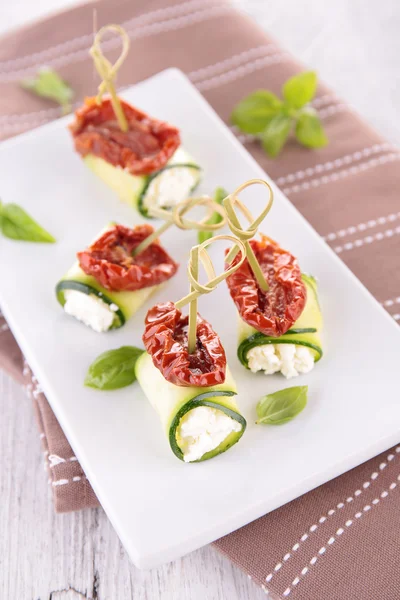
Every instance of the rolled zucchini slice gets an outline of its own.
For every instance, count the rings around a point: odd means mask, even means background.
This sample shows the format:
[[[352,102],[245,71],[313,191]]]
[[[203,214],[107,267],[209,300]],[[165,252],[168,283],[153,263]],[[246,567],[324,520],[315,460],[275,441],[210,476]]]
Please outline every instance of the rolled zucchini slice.
[[[160,285],[148,287],[135,291],[110,291],[101,286],[95,278],[86,274],[80,267],[77,261],[58,283],[56,287],[56,295],[59,302],[65,311],[96,331],[103,332],[123,326],[154,292],[161,287]]]
[[[239,441],[246,428],[246,421],[240,413],[235,398],[237,392],[236,385],[227,366],[225,383],[205,388],[177,386],[167,381],[153,363],[152,359],[148,353],[144,352],[136,363],[136,376],[147,398],[158,414],[172,451],[179,459],[185,462],[198,462],[210,459],[226,451]]]
[[[167,208],[185,200],[197,186],[201,178],[201,168],[181,146],[176,151],[167,164],[159,170],[149,175],[136,176],[121,168],[117,167],[94,155],[90,154],[83,158],[86,165],[112,189],[117,193],[121,200],[135,208],[145,217],[150,217],[149,210],[152,206]]]
[[[316,279],[311,276],[303,274],[302,278],[307,288],[307,299],[305,307],[299,318],[288,332],[278,338],[266,336],[247,324],[239,317],[239,323],[238,358],[245,367],[253,372],[261,371],[268,375],[279,372],[289,379],[303,373],[309,372],[322,357],[323,353],[320,335],[323,324],[322,314],[318,298]]]

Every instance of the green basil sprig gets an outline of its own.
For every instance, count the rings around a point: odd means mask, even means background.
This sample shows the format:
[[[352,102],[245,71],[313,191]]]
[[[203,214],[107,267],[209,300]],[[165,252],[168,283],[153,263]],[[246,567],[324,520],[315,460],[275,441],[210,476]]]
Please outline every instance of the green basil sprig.
[[[214,193],[214,201],[219,204],[222,205],[223,200],[229,195],[227,191],[221,187],[217,187]],[[212,238],[214,234],[212,231],[198,231],[198,244],[200,244],[207,240]],[[206,222],[208,224],[217,224],[222,221],[222,217],[218,212],[214,212],[211,216]]]
[[[132,346],[124,346],[117,349],[107,351],[99,355],[89,367],[84,383],[86,386],[101,390],[113,390],[125,387],[131,384],[136,380],[135,367],[137,361],[143,352],[143,350]]]
[[[287,80],[282,88],[282,99],[267,90],[258,90],[243,99],[234,109],[231,116],[232,122],[243,132],[256,135],[260,140],[266,153],[273,158],[279,154],[292,131],[300,144],[309,148],[319,148],[325,146],[328,141],[319,117],[316,111],[308,104],[315,96],[317,85],[317,76],[315,72],[309,70]]]
[[[0,201],[0,231],[5,237],[16,240],[44,243],[55,243],[56,241],[54,237],[44,229],[18,205],[13,203],[3,204]]]
[[[71,102],[74,96],[74,90],[60,77],[56,71],[48,67],[41,67],[34,77],[27,78],[21,81],[20,83],[23,88],[30,91],[40,97],[51,100],[61,105],[64,114],[68,114],[71,110]]]
[[[307,401],[308,386],[297,386],[284,389],[274,393],[265,396],[261,399],[256,408],[258,419],[255,423],[259,424],[266,424],[277,425],[285,423],[291,420],[305,408]]]

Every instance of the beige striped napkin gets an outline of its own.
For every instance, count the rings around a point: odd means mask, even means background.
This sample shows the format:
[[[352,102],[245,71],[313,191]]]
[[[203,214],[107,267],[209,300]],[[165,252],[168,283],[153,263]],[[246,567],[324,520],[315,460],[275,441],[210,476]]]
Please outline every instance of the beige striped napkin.
[[[216,542],[216,546],[243,569],[275,599],[291,597],[295,600],[368,600],[400,598],[399,545],[400,521],[400,446],[393,449]],[[270,161],[251,137],[238,134],[239,139],[282,188],[289,198],[393,316],[400,321],[400,273],[399,150],[383,140],[354,114],[347,105],[326,87],[321,85],[313,105],[318,110],[331,142],[327,147],[318,151],[305,150],[294,143],[288,145],[278,160]],[[291,56],[269,39],[247,18],[236,12],[223,0],[100,0],[96,5],[99,25],[117,21],[126,28],[132,40],[132,51],[120,74],[119,85],[126,86],[170,66],[180,67],[227,123],[233,104],[256,88],[266,87],[278,93],[283,82],[301,68]],[[20,89],[18,81],[44,64],[55,67],[76,91],[79,102],[85,94],[94,94],[95,86],[88,50],[91,40],[93,2],[58,15],[12,34],[0,42],[0,137],[6,138],[57,118],[61,111]],[[97,500],[86,478],[29,367],[25,365],[7,324],[0,318],[0,363],[24,384],[32,397],[49,466],[56,510],[65,511],[96,505]],[[119,50],[117,40],[110,40],[105,44],[112,58]]]

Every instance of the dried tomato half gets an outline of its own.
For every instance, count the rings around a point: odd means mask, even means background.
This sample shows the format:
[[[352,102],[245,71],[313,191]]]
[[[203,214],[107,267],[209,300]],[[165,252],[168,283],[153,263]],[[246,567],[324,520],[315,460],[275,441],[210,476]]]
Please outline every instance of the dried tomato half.
[[[116,225],[107,230],[87,249],[77,254],[80,266],[85,273],[94,277],[105,289],[117,291],[133,291],[147,287],[157,285],[171,278],[177,271],[178,265],[158,242],[153,243],[136,256],[132,256],[132,251],[146,238],[154,231],[152,226],[144,224],[131,229],[121,225]]]
[[[116,166],[121,167],[134,175],[141,175],[150,174],[162,168],[166,164],[180,144],[180,134],[177,128],[167,123],[152,118],[124,101],[120,101],[130,129],[126,132],[121,132],[110,99],[104,99],[99,106],[94,98],[87,98],[83,106],[75,112],[75,120],[70,127],[75,143],[75,150],[83,156],[93,154]]]
[[[289,252],[280,247],[276,242],[265,236],[261,236],[261,240],[250,240],[251,246],[269,285],[269,291],[263,292],[259,287],[247,259],[238,270],[227,278],[227,283],[232,297],[243,320],[263,334],[274,337],[278,337],[286,333],[301,314],[305,306],[307,295],[306,288],[302,280],[300,268],[296,258]],[[235,258],[234,263],[240,259]]]
[[[197,323],[197,346],[195,352],[189,355],[187,345],[188,316],[183,316],[172,302],[159,303],[148,311],[145,321],[145,330],[142,338],[146,349],[154,363],[166,380],[178,386],[208,387],[225,382],[226,362],[225,352],[219,337],[208,322],[203,319],[198,314]]]

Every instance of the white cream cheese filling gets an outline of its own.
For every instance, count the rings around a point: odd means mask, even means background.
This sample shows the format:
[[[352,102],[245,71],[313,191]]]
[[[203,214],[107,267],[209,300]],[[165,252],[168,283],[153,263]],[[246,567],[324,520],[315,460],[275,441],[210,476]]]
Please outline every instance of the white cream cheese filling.
[[[177,437],[186,463],[198,460],[206,453],[218,447],[226,438],[231,432],[241,432],[242,425],[227,415],[221,410],[205,406],[199,406],[187,412],[182,418],[177,429]]]
[[[149,209],[151,206],[166,207],[171,207],[186,199],[197,182],[198,174],[198,170],[182,167],[176,167],[166,168],[162,173],[154,178],[150,183],[145,195],[144,206]]]
[[[300,374],[310,372],[314,366],[314,356],[311,350],[304,346],[293,344],[283,344],[267,344],[254,347],[247,352],[247,358],[249,369],[254,373],[262,370],[267,376],[275,373],[280,372],[288,379],[298,376]]]
[[[114,304],[109,305],[100,298],[93,294],[86,294],[77,290],[65,290],[64,295],[66,301],[64,305],[64,309],[66,313],[72,316],[98,332],[104,332],[110,329],[113,323],[115,315],[115,311],[118,310],[118,306]]]

